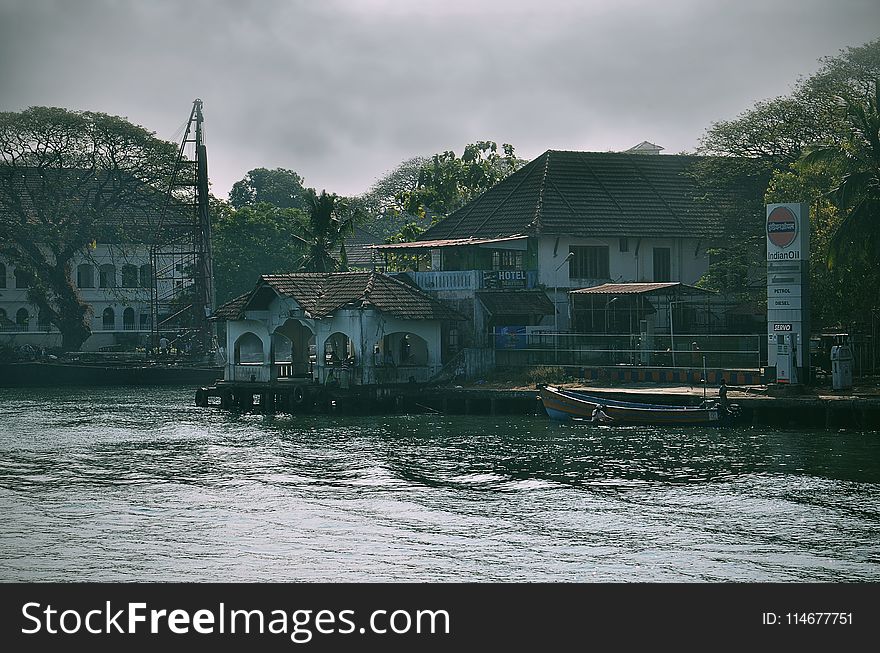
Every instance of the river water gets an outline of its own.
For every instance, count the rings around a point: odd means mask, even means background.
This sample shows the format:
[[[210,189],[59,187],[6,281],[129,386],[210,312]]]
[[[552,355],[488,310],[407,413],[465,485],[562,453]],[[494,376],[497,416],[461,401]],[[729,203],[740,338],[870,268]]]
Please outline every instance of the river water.
[[[880,581],[880,433],[740,428],[602,428],[554,424],[539,416],[472,417],[431,415],[268,417],[194,407],[192,388],[84,388],[0,391],[0,581],[609,581],[613,582]]]

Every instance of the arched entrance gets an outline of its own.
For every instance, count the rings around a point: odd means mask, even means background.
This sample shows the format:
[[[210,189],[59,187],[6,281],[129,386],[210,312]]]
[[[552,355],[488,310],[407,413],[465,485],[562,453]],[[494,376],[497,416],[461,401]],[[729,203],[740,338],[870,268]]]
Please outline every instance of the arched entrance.
[[[400,367],[412,367],[427,366],[429,361],[428,344],[423,338],[415,334],[404,332],[396,332],[384,336],[381,346],[382,362]]]
[[[251,332],[246,332],[239,337],[235,342],[234,347],[234,364],[239,365],[262,365],[264,361],[263,342],[257,335]]]
[[[350,366],[355,363],[355,353],[353,343],[349,337],[344,333],[340,332],[334,332],[324,341],[324,361],[326,366],[338,366],[345,365]]]
[[[315,344],[315,338],[311,329],[297,319],[287,319],[285,323],[276,329],[272,335],[272,343],[271,360],[275,369],[276,378],[297,377],[311,377],[314,362],[312,356]]]

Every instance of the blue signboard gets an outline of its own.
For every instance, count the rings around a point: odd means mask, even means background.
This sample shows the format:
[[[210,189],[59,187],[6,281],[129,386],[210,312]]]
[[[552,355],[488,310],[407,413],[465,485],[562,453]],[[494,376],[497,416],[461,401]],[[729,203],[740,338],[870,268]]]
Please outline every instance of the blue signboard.
[[[494,330],[495,349],[525,349],[527,346],[526,326],[496,326]]]

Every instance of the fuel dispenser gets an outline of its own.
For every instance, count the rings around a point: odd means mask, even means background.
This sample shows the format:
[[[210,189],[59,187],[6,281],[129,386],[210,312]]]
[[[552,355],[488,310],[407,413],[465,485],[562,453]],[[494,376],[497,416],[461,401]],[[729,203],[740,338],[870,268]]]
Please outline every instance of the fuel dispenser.
[[[797,366],[795,334],[778,334],[776,340],[776,382],[782,384],[797,384]]]
[[[836,343],[831,349],[832,381],[832,386],[834,390],[844,390],[852,388],[852,378],[853,356],[852,350],[848,342],[847,335],[836,336]]]

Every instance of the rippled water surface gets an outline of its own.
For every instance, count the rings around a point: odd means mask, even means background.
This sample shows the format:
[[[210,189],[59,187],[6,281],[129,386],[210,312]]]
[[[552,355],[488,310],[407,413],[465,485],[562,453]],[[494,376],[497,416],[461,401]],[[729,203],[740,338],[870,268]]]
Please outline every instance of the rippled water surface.
[[[513,416],[262,417],[194,407],[192,388],[55,389],[0,392],[0,580],[224,581],[880,581],[880,433],[773,430],[766,428],[600,428],[551,424],[546,418]]]

